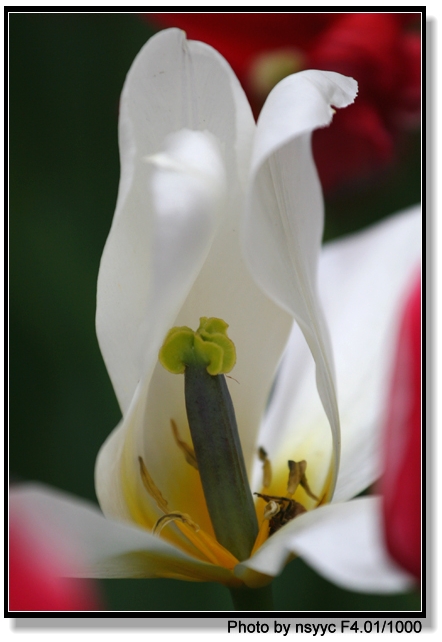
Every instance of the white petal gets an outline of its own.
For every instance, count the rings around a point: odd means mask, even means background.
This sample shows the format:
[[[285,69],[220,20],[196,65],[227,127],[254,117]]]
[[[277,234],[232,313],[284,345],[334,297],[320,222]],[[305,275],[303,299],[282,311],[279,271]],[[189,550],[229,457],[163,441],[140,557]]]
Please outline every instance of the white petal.
[[[219,316],[229,324],[229,333],[237,348],[238,359],[230,386],[247,467],[250,471],[259,426],[276,366],[290,330],[290,317],[270,301],[256,285],[245,266],[239,239],[240,216],[244,206],[244,184],[255,125],[240,86],[228,65],[214,50],[199,43],[185,43],[182,33],[174,30],[156,35],[140,53],[129,74],[122,100],[122,180],[116,214],[101,264],[98,291],[97,327],[103,354],[126,417],[101,450],[96,469],[98,496],[105,512],[127,518],[121,469],[124,461],[134,490],[140,486],[138,459],[141,455],[155,483],[174,509],[190,514],[201,527],[211,528],[200,490],[199,475],[189,466],[174,441],[169,420],[174,419],[184,440],[190,441],[185,411],[183,378],[166,372],[156,361],[161,341],[170,328],[179,324],[197,328],[200,316]],[[203,195],[213,195],[213,207],[217,209],[219,197],[212,170],[220,165],[213,146],[211,159],[189,151],[189,131],[165,137],[174,126],[201,129],[208,144],[212,134],[219,142],[226,179],[226,196],[208,256],[204,256],[210,241],[212,212],[205,199],[197,201],[204,211],[200,215],[187,196],[181,204],[181,196],[198,184],[193,196],[201,198],[201,177],[206,181]],[[158,215],[169,211],[169,204],[178,228],[158,225]],[[154,165],[158,175],[150,189],[143,172]],[[169,152],[160,147],[158,131],[168,140]],[[206,243],[195,232],[204,220]],[[181,173],[184,154],[188,171]],[[130,189],[126,190],[127,178],[131,172]],[[160,239],[152,250],[152,238]]]
[[[389,378],[401,303],[409,281],[419,262],[420,252],[420,208],[417,207],[393,217],[362,232],[334,242],[325,247],[320,260],[319,273],[319,288],[330,329],[335,359],[342,436],[341,465],[334,497],[337,502],[348,499],[357,494],[374,482],[380,472],[379,433],[383,422],[387,384]],[[294,327],[281,369],[276,390],[266,419],[261,441],[276,466],[285,469],[287,457],[306,458],[308,463],[307,475],[314,491],[318,488],[314,481],[320,474],[316,469],[322,465],[324,478],[327,458],[326,444],[327,424],[319,402],[314,393],[314,367],[299,330]]]
[[[63,537],[64,543],[69,543],[71,551],[76,554],[78,562],[72,576],[104,578],[145,577],[167,577],[181,579],[227,582],[230,574],[224,569],[194,559],[144,530],[106,519],[95,506],[85,501],[41,485],[17,486],[10,494],[10,507],[15,511],[25,513],[28,520],[33,520],[37,529],[49,525]]]
[[[218,225],[217,217],[223,199],[224,171],[217,141],[209,132],[183,130],[166,138],[164,151],[144,159],[146,163],[152,165],[151,180],[151,206],[154,216],[151,225],[150,239],[143,239],[146,255],[150,257],[149,275],[133,270],[127,274],[126,289],[138,286],[139,294],[138,305],[144,300],[144,308],[138,307],[142,315],[137,321],[136,327],[128,326],[127,331],[137,335],[136,342],[140,347],[135,365],[143,378],[121,425],[100,451],[96,466],[96,492],[102,508],[108,517],[133,520],[151,528],[161,514],[155,508],[155,504],[142,485],[138,457],[144,455],[144,409],[150,380],[165,333],[171,325],[190,290],[206,258]],[[106,317],[106,322],[112,325],[114,321],[112,317]],[[115,273],[114,278],[121,281],[120,273]],[[128,313],[127,318],[134,320],[134,316]]]
[[[353,103],[357,93],[357,82],[353,79],[334,72],[329,72],[314,70],[307,70],[287,77],[274,87],[268,97],[259,117],[258,124],[258,134],[254,147],[252,165],[252,174],[256,173],[269,156],[294,139],[305,134],[311,134],[315,129],[330,125],[334,112],[332,105],[339,108],[343,108]]]
[[[152,175],[152,204],[155,212],[150,243],[151,265],[150,287],[143,288],[147,295],[147,303],[144,313],[144,318],[139,321],[138,344],[144,352],[138,359],[145,359],[139,370],[145,375],[157,361],[158,351],[171,322],[175,319],[202,267],[209,251],[218,226],[218,216],[221,212],[224,196],[224,170],[217,140],[207,132],[183,131],[170,135],[165,142],[165,151],[147,159],[155,165]],[[139,291],[143,295],[142,283]]]
[[[316,289],[317,266],[323,227],[323,205],[321,189],[311,151],[311,134],[314,129],[330,124],[333,112],[331,104],[341,108],[352,102],[356,94],[357,82],[334,73],[314,71],[307,71],[286,78],[272,91],[260,115],[252,162],[252,184],[243,233],[245,252],[251,272],[258,283],[271,298],[294,316],[302,330],[316,363],[316,375],[318,391],[332,429],[334,450],[334,475],[339,463],[339,421],[333,372],[333,361],[326,327]]]
[[[371,484],[380,475],[380,430],[382,429],[396,341],[404,298],[414,274],[419,269],[421,249],[421,207],[415,207],[380,224],[354,238],[338,242],[325,253],[321,268],[321,286],[334,340],[334,347],[339,359],[337,363],[341,421],[345,429],[345,443],[342,448],[340,477],[335,493],[336,502],[350,498]],[[331,295],[332,282],[340,284],[336,298]],[[344,275],[352,276],[344,281]]]
[[[144,374],[144,360],[139,356],[145,348],[140,327],[144,324],[153,269],[152,236],[156,213],[152,204],[151,165],[143,160],[163,151],[166,137],[185,128],[211,132],[222,144],[223,159],[227,172],[231,208],[245,178],[254,130],[254,123],[250,108],[235,76],[222,57],[212,49],[200,43],[186,42],[184,32],[173,29],[162,32],[151,38],[136,58],[127,77],[121,100],[120,131],[121,177],[117,206],[112,227],[101,262],[97,298],[97,331],[102,352],[122,409],[127,409],[138,382]]]
[[[382,535],[380,500],[375,497],[364,497],[346,503],[324,506],[300,516],[274,534],[252,558],[235,569],[235,575],[248,582],[248,568],[258,573],[274,576],[280,572],[293,553],[301,557],[320,574],[330,581],[344,588],[369,593],[381,593],[400,592],[413,587],[413,579],[393,563],[388,557]],[[255,574],[249,575],[253,582]]]

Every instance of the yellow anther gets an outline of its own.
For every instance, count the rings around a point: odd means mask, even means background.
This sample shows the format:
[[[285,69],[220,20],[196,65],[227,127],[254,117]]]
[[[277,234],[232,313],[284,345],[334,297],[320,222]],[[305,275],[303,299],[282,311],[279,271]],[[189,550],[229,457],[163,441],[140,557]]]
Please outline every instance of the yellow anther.
[[[271,483],[272,478],[272,474],[271,463],[268,457],[267,452],[261,446],[258,451],[258,455],[261,462],[263,462],[263,488],[269,488]]]
[[[278,530],[287,523],[295,518],[299,515],[305,513],[306,509],[298,502],[293,499],[256,493],[254,494],[268,502],[264,511],[264,519],[269,521],[269,536]]]
[[[307,466],[307,462],[304,460],[297,462],[290,460],[288,461],[289,471],[289,478],[287,488],[287,497],[292,498],[299,484],[303,488],[308,496],[314,500],[319,501],[318,497],[312,492],[308,484],[305,473]]]

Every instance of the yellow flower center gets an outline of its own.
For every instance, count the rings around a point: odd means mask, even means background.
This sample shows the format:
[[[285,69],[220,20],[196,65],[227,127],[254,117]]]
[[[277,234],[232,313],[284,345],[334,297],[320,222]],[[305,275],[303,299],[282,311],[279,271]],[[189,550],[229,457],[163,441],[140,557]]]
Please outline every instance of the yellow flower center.
[[[319,498],[309,486],[306,475],[307,461],[288,461],[289,472],[285,496],[278,494],[271,488],[281,488],[280,481],[273,485],[271,463],[264,449],[260,447],[258,455],[263,465],[263,480],[261,493],[255,493],[257,499],[253,500],[246,472],[232,403],[223,374],[231,371],[236,361],[235,345],[227,335],[228,325],[221,319],[202,317],[197,332],[185,327],[174,327],[167,335],[159,354],[160,363],[171,373],[185,375],[185,394],[188,422],[193,444],[189,444],[180,437],[179,429],[174,419],[170,420],[175,442],[188,464],[198,471],[214,535],[196,523],[190,514],[180,511],[178,506],[170,507],[149,473],[142,457],[138,457],[140,477],[145,490],[154,501],[162,514],[153,525],[153,533],[168,538],[174,533],[169,528],[175,529],[191,544],[184,547],[186,551],[225,569],[232,570],[241,561],[251,556],[274,533],[306,510],[305,502],[313,508],[326,501],[326,489]],[[128,499],[134,519],[147,526],[147,520],[142,516],[136,502]]]

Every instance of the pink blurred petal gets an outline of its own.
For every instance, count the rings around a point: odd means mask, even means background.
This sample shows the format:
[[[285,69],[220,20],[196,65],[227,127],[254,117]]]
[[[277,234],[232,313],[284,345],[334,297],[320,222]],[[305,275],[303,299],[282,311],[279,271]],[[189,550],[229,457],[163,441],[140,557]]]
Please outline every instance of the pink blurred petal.
[[[385,456],[385,471],[381,486],[384,498],[383,507],[387,547],[393,558],[419,581],[421,569],[421,384],[421,285],[419,277],[414,285],[405,307],[401,326],[390,394],[386,427]]]
[[[63,547],[62,537],[52,530],[48,524],[45,532],[23,513],[11,515],[9,534],[9,611],[93,611],[102,610],[95,583],[89,580],[73,580],[68,578],[77,562],[77,558],[67,547]]]

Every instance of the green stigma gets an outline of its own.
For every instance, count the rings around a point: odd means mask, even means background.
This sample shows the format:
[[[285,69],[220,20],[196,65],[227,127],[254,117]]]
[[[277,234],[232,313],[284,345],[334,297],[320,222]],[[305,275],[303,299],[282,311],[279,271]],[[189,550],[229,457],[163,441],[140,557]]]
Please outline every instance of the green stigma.
[[[199,327],[195,332],[186,326],[172,328],[167,335],[159,353],[159,360],[165,369],[174,374],[183,374],[187,366],[204,366],[209,374],[213,376],[230,372],[236,363],[236,352],[234,344],[227,335],[228,324],[221,319],[201,317]]]

